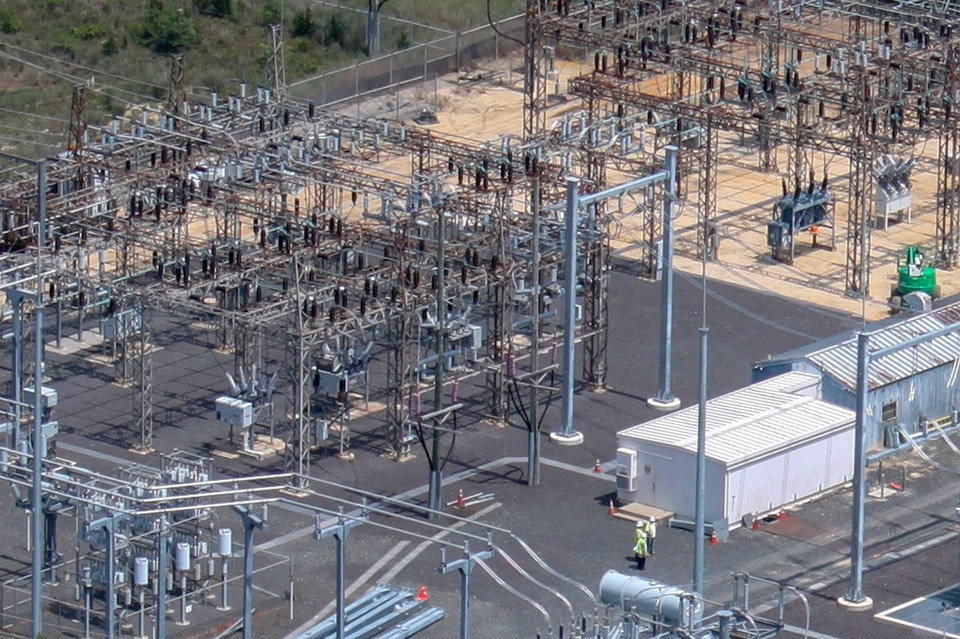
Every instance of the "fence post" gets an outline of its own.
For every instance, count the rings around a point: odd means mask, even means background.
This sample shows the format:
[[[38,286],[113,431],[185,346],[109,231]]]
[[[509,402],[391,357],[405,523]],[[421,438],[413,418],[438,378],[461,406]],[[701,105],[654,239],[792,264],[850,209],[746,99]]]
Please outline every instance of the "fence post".
[[[459,30],[456,32],[455,43],[455,54],[456,70],[459,75],[460,72],[461,60],[460,55],[461,33]]]
[[[499,19],[497,22],[496,29],[494,29],[495,49],[495,60],[499,60],[500,54],[499,56],[500,26],[501,22]]]
[[[355,65],[355,97],[357,109],[357,118],[360,119],[360,100],[359,77],[359,61]]]

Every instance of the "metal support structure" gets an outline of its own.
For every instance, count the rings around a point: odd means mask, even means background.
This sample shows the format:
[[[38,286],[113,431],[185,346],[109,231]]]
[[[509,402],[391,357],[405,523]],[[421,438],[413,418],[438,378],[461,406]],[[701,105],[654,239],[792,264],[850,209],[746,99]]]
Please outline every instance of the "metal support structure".
[[[73,89],[71,103],[71,109],[68,140],[68,150],[70,150],[75,158],[79,157],[83,150],[85,144],[87,125],[85,114],[86,98],[85,93],[86,87],[83,85],[75,85]]]
[[[341,506],[337,523],[323,528],[318,527],[314,534],[314,538],[318,540],[334,537],[336,541],[337,562],[336,571],[336,639],[342,639],[346,638],[345,629],[346,618],[345,607],[345,580],[346,544],[349,533],[353,528],[368,521],[368,515],[365,510],[355,517],[345,518]]]
[[[171,65],[168,91],[167,108],[175,117],[180,117],[184,114],[187,96],[183,84],[184,73],[183,64],[183,54],[175,54],[171,56]],[[178,125],[176,123],[173,126],[175,129]]]
[[[437,210],[437,267],[436,271],[437,283],[436,312],[436,359],[434,369],[434,412],[439,412],[443,404],[443,380],[446,363],[445,348],[446,318],[445,279],[446,261],[445,251],[446,243],[446,215],[442,203],[438,203]],[[431,434],[432,450],[429,456],[430,468],[428,506],[431,511],[430,518],[435,519],[442,506],[441,498],[443,461],[440,455],[441,430],[435,425]]]
[[[677,152],[675,147],[668,147],[666,154],[666,171],[668,175],[663,204],[663,220],[662,224],[663,236],[662,244],[661,305],[659,388],[657,396],[648,399],[648,405],[661,410],[672,410],[680,406],[680,400],[673,395],[671,387],[672,369],[673,267],[673,214],[677,182]]]
[[[539,136],[546,128],[546,79],[543,31],[538,21],[538,14],[540,10],[540,0],[526,0],[525,32],[524,79],[523,140],[528,141]]]
[[[243,629],[242,633],[243,639],[253,639],[252,624],[253,589],[252,584],[254,547],[253,546],[253,536],[254,530],[267,531],[268,527],[266,520],[266,505],[264,505],[264,513],[262,517],[252,513],[249,507],[235,504],[232,509],[241,517],[244,528],[244,568],[243,601]]]
[[[149,342],[150,338],[149,323],[146,310],[141,302],[138,306],[137,311],[140,315],[140,324],[139,337],[134,360],[136,370],[135,375],[134,414],[136,418],[136,428],[138,439],[136,450],[145,452],[152,451],[154,421],[153,406],[153,381],[152,346]],[[131,340],[128,335],[124,340],[125,351],[129,349]]]
[[[43,634],[42,615],[42,585],[43,555],[42,533],[43,519],[43,493],[42,480],[43,460],[46,449],[43,432],[42,377],[44,352],[43,273],[42,256],[46,233],[47,166],[45,161],[39,161],[37,165],[38,221],[36,265],[37,269],[37,290],[35,300],[35,333],[34,392],[32,447],[31,525],[32,542],[31,571],[31,609],[32,635],[34,639]]]
[[[7,298],[12,307],[12,333],[11,356],[11,378],[13,389],[12,419],[9,444],[12,449],[19,450],[22,411],[23,359],[24,334],[23,327],[23,303],[24,295],[22,291],[15,289],[7,291]]]
[[[271,25],[270,55],[268,61],[267,68],[271,74],[270,81],[270,85],[274,94],[274,99],[277,103],[286,100],[286,89],[287,85],[285,75],[285,64],[283,42],[283,32],[282,25]]]
[[[476,553],[470,553],[468,540],[464,540],[464,558],[446,562],[445,547],[442,551],[441,563],[438,570],[440,574],[446,574],[455,570],[460,572],[461,576],[460,635],[460,639],[469,639],[470,633],[469,607],[470,603],[470,576],[477,559],[481,561],[493,557],[494,553],[493,549],[489,549]]]
[[[578,445],[583,443],[584,435],[575,429],[574,420],[574,392],[576,289],[577,280],[578,224],[580,203],[579,192],[579,180],[574,177],[568,177],[564,237],[564,274],[563,313],[564,321],[563,340],[561,428],[551,433],[550,440],[561,445]]]
[[[957,114],[950,110],[945,113],[943,120],[938,128],[938,184],[935,232],[938,264],[946,268],[953,268],[960,265],[960,121]],[[960,64],[960,53],[954,47],[948,51],[947,74],[945,80],[945,88],[947,95],[954,96],[960,87],[960,74],[957,69]]]
[[[531,188],[532,223],[530,289],[531,338],[531,369],[535,375],[539,370],[539,345],[541,328],[540,313],[540,297],[541,293],[540,280],[540,216],[540,178],[534,178]],[[530,388],[528,412],[528,439],[527,482],[528,486],[536,486],[540,484],[540,474],[541,440],[539,406],[539,391],[540,379],[533,379]]]
[[[702,145],[697,163],[699,174],[697,189],[697,196],[699,211],[699,221],[697,227],[697,240],[698,250],[706,254],[708,260],[716,260],[715,245],[717,238],[714,219],[716,215],[717,203],[717,170],[718,138],[717,131],[712,119],[708,116],[703,125]]]

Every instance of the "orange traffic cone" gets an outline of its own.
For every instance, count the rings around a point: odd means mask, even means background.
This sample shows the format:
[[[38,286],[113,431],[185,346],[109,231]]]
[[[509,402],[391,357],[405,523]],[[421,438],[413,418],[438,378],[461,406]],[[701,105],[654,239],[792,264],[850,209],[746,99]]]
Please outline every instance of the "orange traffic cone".
[[[787,517],[787,513],[785,509],[781,509],[781,510],[778,514],[778,520],[785,520]]]
[[[752,525],[752,530],[757,531],[761,529],[760,520],[757,518],[753,520]]]
[[[465,507],[465,502],[462,489],[459,489],[457,501],[456,506],[459,510]]]
[[[614,515],[616,514],[616,510],[614,506],[614,502],[613,499],[609,499],[608,514],[610,515]]]
[[[601,466],[599,458],[598,460],[597,458],[593,472],[598,474],[603,472]]]
[[[715,533],[711,533],[710,539],[709,540],[709,544],[714,546],[719,544],[719,541]]]
[[[429,598],[426,586],[421,586],[418,591],[417,595],[415,596],[415,600],[419,602],[423,602],[428,600]]]

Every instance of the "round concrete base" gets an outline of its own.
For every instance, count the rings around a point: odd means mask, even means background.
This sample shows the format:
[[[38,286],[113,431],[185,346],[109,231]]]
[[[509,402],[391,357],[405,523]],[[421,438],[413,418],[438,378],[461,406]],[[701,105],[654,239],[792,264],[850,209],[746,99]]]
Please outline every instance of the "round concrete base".
[[[648,406],[661,411],[670,411],[679,408],[681,402],[679,398],[675,397],[665,400],[656,397],[652,397],[647,400]]]
[[[355,459],[355,454],[351,451],[342,451],[344,452],[339,452],[335,454],[337,458],[342,460],[351,461]]]
[[[852,601],[844,597],[838,597],[837,602],[838,606],[854,612],[859,611],[864,611],[869,610],[873,605],[872,598],[866,597],[858,601]]]
[[[584,440],[583,434],[579,432],[574,432],[574,434],[569,436],[561,434],[559,431],[550,433],[549,437],[550,441],[556,444],[564,446],[573,446],[582,444]]]

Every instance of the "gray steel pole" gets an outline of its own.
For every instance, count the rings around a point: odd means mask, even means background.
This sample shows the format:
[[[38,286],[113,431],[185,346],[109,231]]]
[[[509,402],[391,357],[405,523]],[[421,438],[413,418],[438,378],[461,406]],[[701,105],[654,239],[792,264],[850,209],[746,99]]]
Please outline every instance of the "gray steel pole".
[[[702,322],[699,332],[700,345],[698,403],[695,502],[693,587],[694,592],[703,597],[704,567],[706,463],[706,439],[708,380],[708,344],[709,330],[707,324],[707,280],[706,275],[707,247],[703,246],[701,253],[701,314]]]
[[[673,396],[671,388],[672,362],[672,325],[673,303],[673,211],[677,188],[677,146],[667,146],[665,160],[668,177],[664,195],[662,227],[661,276],[661,312],[659,390],[657,397],[648,399],[648,405],[661,410],[671,410],[680,406],[680,400]]]
[[[573,404],[575,349],[576,278],[577,270],[577,233],[579,206],[578,177],[567,177],[567,196],[564,241],[565,247],[564,310],[564,327],[562,375],[562,410],[560,430],[551,433],[550,440],[563,445],[577,445],[583,443],[583,434],[575,430],[573,421],[574,415]]]
[[[460,639],[469,639],[470,633],[469,611],[470,597],[470,574],[476,561],[488,559],[493,556],[493,549],[487,549],[478,553],[471,553],[469,549],[469,542],[464,540],[464,557],[450,562],[446,561],[444,549],[441,549],[442,557],[439,573],[446,574],[454,570],[459,570],[461,574],[460,631]]]
[[[166,602],[167,586],[166,575],[168,568],[168,555],[166,523],[166,519],[162,516],[159,521],[158,542],[157,596],[156,601],[156,639],[166,639]]]
[[[693,591],[703,597],[705,517],[705,492],[706,458],[705,454],[706,438],[707,371],[708,347],[708,328],[705,324],[699,329],[700,347],[699,394],[697,434],[696,481],[695,509]]]
[[[22,410],[20,403],[23,399],[22,392],[22,377],[23,369],[22,360],[23,354],[22,307],[22,296],[19,292],[8,294],[8,299],[13,302],[12,328],[13,334],[11,375],[13,386],[13,398],[15,402],[12,408],[13,415],[10,446],[14,451],[19,451]]]
[[[106,583],[107,581],[105,608],[106,638],[113,639],[115,635],[116,597],[114,576],[115,552],[115,540],[116,520],[112,514],[110,521],[106,530],[108,534],[106,565]]]
[[[468,560],[460,569],[461,577],[461,600],[460,611],[461,615],[460,624],[460,639],[469,639],[470,635],[469,609],[470,591],[470,573],[472,572],[473,562]]]
[[[533,221],[531,252],[531,343],[532,347],[531,362],[531,370],[533,374],[530,387],[528,415],[529,419],[528,432],[528,453],[527,486],[535,486],[540,484],[540,439],[538,406],[539,398],[538,387],[540,379],[538,374],[539,366],[540,306],[539,304],[540,290],[540,182],[539,177],[533,177],[531,188],[531,206]]]
[[[345,635],[345,540],[348,531],[345,527],[340,533],[335,535],[337,557],[336,574],[336,639],[344,639]]]
[[[32,480],[31,500],[32,506],[32,558],[31,608],[32,634],[33,639],[42,634],[42,567],[43,563],[42,530],[42,464],[44,449],[42,426],[42,369],[44,340],[43,331],[43,299],[42,250],[45,231],[47,174],[45,161],[40,161],[37,166],[38,210],[37,263],[37,291],[35,305],[35,336],[36,344],[34,378],[34,416]]]
[[[869,348],[869,335],[862,329],[857,336],[858,353],[857,362],[857,381],[854,460],[852,525],[851,534],[850,583],[848,593],[840,599],[840,604],[849,607],[864,608],[872,605],[872,600],[864,595],[862,582],[864,538],[864,510],[866,493],[865,478],[866,463],[865,454],[865,413],[868,389],[870,357]]]
[[[253,600],[252,589],[253,557],[254,552],[253,545],[253,538],[254,526],[245,515],[243,518],[244,530],[244,563],[243,602],[243,639],[252,639],[252,604]]]

